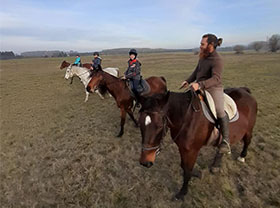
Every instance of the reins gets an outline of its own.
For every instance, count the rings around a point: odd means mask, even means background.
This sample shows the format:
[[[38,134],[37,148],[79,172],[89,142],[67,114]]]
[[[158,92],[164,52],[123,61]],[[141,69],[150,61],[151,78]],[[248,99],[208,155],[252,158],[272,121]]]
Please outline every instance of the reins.
[[[163,133],[162,137],[166,137],[165,136],[168,130],[168,124],[172,125],[170,126],[174,126],[174,125],[171,120],[167,115],[167,111],[166,106],[168,106],[168,101],[163,108],[163,110],[159,112],[162,116],[163,122]],[[192,97],[191,102],[188,107],[187,113],[188,111],[189,113],[189,108],[193,108],[191,109],[195,112],[199,112],[200,111],[199,100],[197,104],[198,105],[197,109],[195,105],[194,106],[194,101],[199,99],[197,94],[196,93],[196,92],[189,88],[186,88],[188,89],[184,91],[187,92],[190,90],[191,90]],[[160,149],[160,145],[158,145],[154,147],[144,147],[144,145],[142,145],[142,151],[147,151],[156,149],[158,150]],[[182,131],[183,131],[184,127],[184,123],[183,123],[179,131],[175,137],[172,140],[175,142]],[[151,112],[145,111],[147,112],[145,113],[153,113]]]
[[[86,69],[86,72],[80,73],[82,74],[77,74],[78,77],[79,75],[79,77],[87,73],[91,73],[89,72],[91,71]],[[73,73],[72,65],[70,69],[72,72]]]

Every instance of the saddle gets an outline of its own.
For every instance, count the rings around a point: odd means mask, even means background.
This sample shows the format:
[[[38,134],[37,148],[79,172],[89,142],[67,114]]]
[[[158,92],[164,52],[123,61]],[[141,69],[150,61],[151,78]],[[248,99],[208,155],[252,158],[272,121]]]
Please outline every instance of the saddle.
[[[219,145],[221,142],[222,138],[219,132],[217,121],[217,115],[216,113],[214,101],[211,95],[208,91],[204,91],[204,96],[200,96],[200,101],[202,108],[202,110],[205,116],[208,120],[210,122],[214,124],[215,124],[215,126],[209,139],[207,143],[207,145]],[[236,104],[232,98],[226,94],[224,92],[224,109],[229,118],[229,122],[234,122],[239,119],[239,115],[238,110]]]
[[[139,84],[139,85],[137,89],[137,93],[138,91],[139,96],[145,96],[150,93],[150,86],[147,81],[141,78]],[[133,98],[134,96],[135,98],[135,95],[132,89],[132,86],[131,86],[129,81],[126,82],[129,90]]]
[[[216,113],[214,101],[211,95],[208,91],[205,91],[205,95],[200,98],[200,100],[202,107],[203,112],[205,116],[209,121],[210,122],[215,124],[217,119],[217,115]],[[239,119],[239,115],[236,104],[232,98],[226,94],[224,92],[224,108],[229,118],[229,122],[233,122]]]

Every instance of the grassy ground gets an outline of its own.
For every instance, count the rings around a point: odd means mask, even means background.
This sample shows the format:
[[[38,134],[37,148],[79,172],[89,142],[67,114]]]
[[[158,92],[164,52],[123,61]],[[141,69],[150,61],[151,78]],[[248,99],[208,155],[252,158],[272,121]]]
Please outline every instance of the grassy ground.
[[[72,85],[63,79],[65,71],[57,68],[63,59],[57,58],[10,60],[0,62],[1,76],[1,130],[0,203],[2,207],[151,207],[156,208],[183,207],[280,207],[280,201],[280,88],[280,54],[251,54],[237,55],[223,54],[225,64],[224,85],[229,87],[246,86],[250,88],[259,105],[258,117],[245,165],[235,161],[241,151],[241,144],[233,147],[233,154],[224,159],[221,173],[214,175],[210,174],[209,167],[213,159],[215,150],[208,146],[201,150],[196,166],[203,174],[202,179],[193,178],[190,183],[189,192],[184,202],[174,202],[170,199],[180,188],[182,180],[179,154],[176,145],[171,140],[169,135],[164,139],[163,150],[150,170],[139,165],[140,147],[141,138],[139,129],[135,128],[131,120],[127,119],[124,136],[120,139],[116,138],[119,128],[119,111],[112,97],[102,101],[96,94],[90,95],[88,103],[83,103],[85,96],[83,86],[77,78]],[[176,91],[181,82],[191,73],[197,62],[197,57],[192,54],[175,53],[171,54],[146,54],[139,57],[143,64],[141,69],[145,78],[151,75],[164,76],[167,80],[169,89]],[[103,56],[103,67],[119,67],[122,73],[126,67],[127,56]],[[92,57],[82,57],[83,62],[89,62]],[[66,60],[73,62],[73,57]]]

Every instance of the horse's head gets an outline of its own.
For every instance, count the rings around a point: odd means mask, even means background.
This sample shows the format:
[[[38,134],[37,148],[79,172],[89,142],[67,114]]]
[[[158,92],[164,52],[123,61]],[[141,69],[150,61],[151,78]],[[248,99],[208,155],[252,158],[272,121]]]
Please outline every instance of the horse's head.
[[[103,71],[101,70],[94,70],[91,74],[90,76],[92,77],[88,84],[86,90],[87,88],[87,91],[92,93],[92,91],[93,93],[102,81],[103,79]]]
[[[71,63],[69,63],[64,60],[61,64],[60,69],[63,69],[71,65],[69,64]]]
[[[65,79],[69,79],[69,78],[73,77],[72,65],[71,67],[71,65],[67,67],[65,75]]]
[[[168,102],[169,95],[169,91],[168,93],[162,94],[147,98],[142,104],[142,109],[141,107],[139,121],[142,139],[142,148],[140,160],[140,164],[148,168],[152,166],[155,160],[156,155],[160,149],[160,145],[161,141],[165,134],[167,130],[167,119],[164,105]]]

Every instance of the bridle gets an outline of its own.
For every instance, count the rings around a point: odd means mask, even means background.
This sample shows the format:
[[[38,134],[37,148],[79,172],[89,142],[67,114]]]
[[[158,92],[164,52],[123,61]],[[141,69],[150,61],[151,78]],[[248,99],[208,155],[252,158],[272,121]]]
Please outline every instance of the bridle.
[[[90,72],[89,70],[85,70],[87,71],[80,74],[77,74],[78,78],[79,77],[87,73],[91,73]],[[70,72],[69,73],[71,72],[73,78],[73,76],[72,65],[69,69]]]
[[[142,111],[148,114],[159,113],[162,117],[163,124],[161,128],[162,128],[162,133],[161,137],[164,138],[168,130],[168,124],[173,125],[173,124],[170,119],[166,114],[166,113],[163,112],[165,111],[156,112],[146,111]],[[160,153],[161,141],[160,144],[152,147],[146,147],[143,143],[142,146],[142,152],[146,151],[155,150],[156,150],[156,155],[158,155]],[[161,140],[162,142],[162,139]]]
[[[167,108],[166,110],[167,103],[163,108],[163,110],[158,113],[162,116],[163,124],[163,131],[161,136],[164,137],[166,134],[168,130],[168,125],[174,126],[172,122],[168,116],[167,113]],[[195,112],[199,112],[200,110],[200,106],[196,107],[193,101],[198,95],[192,90],[191,89],[192,97],[190,105],[189,103],[189,108],[193,108],[191,109]],[[160,150],[160,148],[161,142],[159,145],[152,147],[145,147],[143,143],[142,146],[142,152],[145,151],[155,150],[156,148],[156,153],[158,154]],[[184,128],[183,124],[175,137],[174,137],[173,141],[175,142],[182,131]],[[144,112],[148,114],[157,113],[159,112],[143,111]]]

